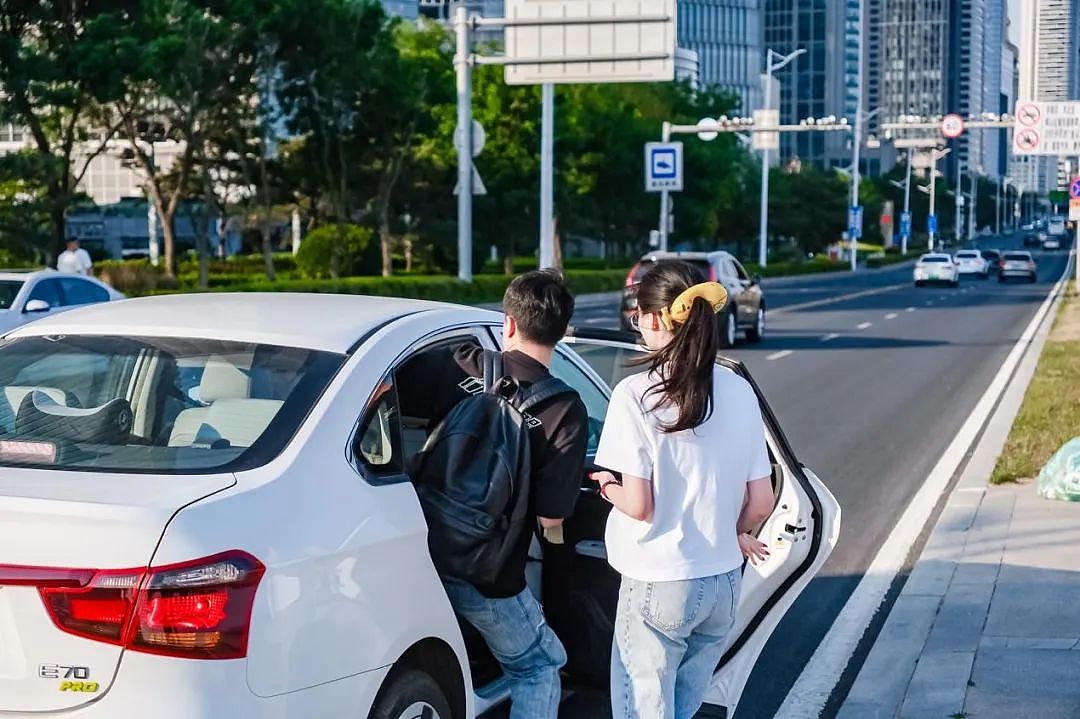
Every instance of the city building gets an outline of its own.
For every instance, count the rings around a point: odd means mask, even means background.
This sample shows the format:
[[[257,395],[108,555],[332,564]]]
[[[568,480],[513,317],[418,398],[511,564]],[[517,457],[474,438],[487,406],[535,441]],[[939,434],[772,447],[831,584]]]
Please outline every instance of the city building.
[[[861,54],[861,37],[859,19],[859,0],[766,0],[764,11],[764,51],[771,49],[783,56],[801,49],[806,52],[776,74],[779,87],[779,105],[781,121],[786,124],[796,124],[804,118],[846,117],[853,123],[858,105],[859,65]],[[786,160],[795,158],[822,167],[845,167],[851,163],[850,137],[840,133],[787,133],[781,136],[780,157]]]
[[[679,47],[696,52],[699,60],[700,85],[720,88],[736,94],[740,100],[739,112],[748,113],[761,106],[762,92],[760,77],[763,65],[764,43],[763,9],[766,0],[678,0],[677,41]]]

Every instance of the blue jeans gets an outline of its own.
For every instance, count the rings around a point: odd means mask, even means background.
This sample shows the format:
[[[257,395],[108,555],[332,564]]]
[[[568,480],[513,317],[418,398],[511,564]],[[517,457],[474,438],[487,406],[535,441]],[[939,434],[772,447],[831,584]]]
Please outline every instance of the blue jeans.
[[[691,719],[701,707],[724,649],[726,636],[733,627],[741,583],[741,568],[725,574],[686,581],[645,582],[623,577],[615,626],[611,672],[611,696],[614,719]]]
[[[451,604],[457,613],[478,630],[511,683],[511,719],[556,719],[561,697],[560,668],[565,665],[567,658],[563,645],[546,622],[541,607],[529,589],[509,598],[487,598],[470,585],[451,580],[443,580]]]

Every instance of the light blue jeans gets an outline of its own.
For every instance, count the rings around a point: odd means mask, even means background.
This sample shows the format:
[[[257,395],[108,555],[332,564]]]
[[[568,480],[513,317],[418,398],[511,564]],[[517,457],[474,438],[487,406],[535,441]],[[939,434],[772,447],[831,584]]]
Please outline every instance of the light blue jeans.
[[[511,719],[556,719],[561,697],[560,669],[568,661],[563,645],[545,620],[541,607],[528,588],[511,598],[489,598],[467,583],[443,580],[451,604],[456,612],[478,630],[511,683]]]
[[[724,649],[725,639],[733,626],[741,584],[741,568],[725,574],[686,581],[644,582],[623,576],[615,626],[611,672],[611,696],[614,719],[691,719],[700,708]]]

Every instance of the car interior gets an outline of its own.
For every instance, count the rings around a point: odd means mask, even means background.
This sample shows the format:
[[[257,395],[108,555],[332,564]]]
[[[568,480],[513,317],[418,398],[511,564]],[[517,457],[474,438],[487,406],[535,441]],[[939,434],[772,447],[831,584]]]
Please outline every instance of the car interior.
[[[569,659],[564,671],[568,683],[603,689],[608,685],[610,656],[620,577],[607,563],[604,535],[610,505],[600,497],[595,484],[584,475],[575,513],[563,523],[563,542],[555,544],[538,535],[533,540],[527,572],[528,587],[542,602],[549,623],[565,645]],[[390,465],[402,466],[407,475],[410,464],[423,447],[433,419],[425,416],[424,396],[430,398],[430,391],[418,393],[411,388],[430,388],[440,368],[450,356],[450,347],[465,341],[477,341],[477,337],[460,335],[420,345],[396,367],[371,402],[356,436],[355,453],[371,468]],[[639,354],[632,349],[581,346],[579,350],[597,376],[591,377],[571,358],[575,350],[565,345],[558,350],[551,371],[579,391],[590,413],[590,430],[586,475],[598,442],[607,405],[606,394],[597,386],[597,379],[611,385],[627,373],[637,371],[626,366],[626,358]],[[462,622],[475,687],[483,697],[498,692],[499,667],[474,629]],[[784,469],[773,460],[773,483],[778,498]],[[395,445],[400,446],[403,457],[398,463],[389,461]],[[487,346],[494,347],[494,337],[484,338]],[[392,437],[394,431],[400,431],[400,441]],[[397,392],[384,391],[392,384]],[[395,411],[394,402],[400,402],[400,411]]]

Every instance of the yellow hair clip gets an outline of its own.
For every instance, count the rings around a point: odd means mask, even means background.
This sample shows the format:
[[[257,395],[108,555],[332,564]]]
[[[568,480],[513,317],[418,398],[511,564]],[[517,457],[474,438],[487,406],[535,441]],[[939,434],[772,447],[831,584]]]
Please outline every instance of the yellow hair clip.
[[[685,323],[689,317],[694,303],[698,298],[703,299],[710,304],[714,313],[720,312],[726,304],[728,297],[728,292],[724,286],[716,282],[707,282],[694,285],[682,292],[672,303],[670,307],[660,309],[660,320],[668,331],[673,331],[676,325]]]

